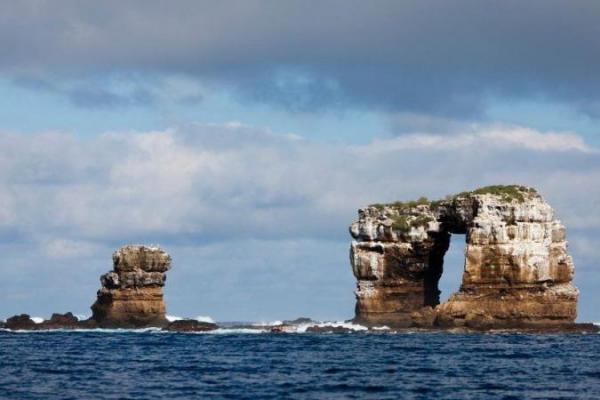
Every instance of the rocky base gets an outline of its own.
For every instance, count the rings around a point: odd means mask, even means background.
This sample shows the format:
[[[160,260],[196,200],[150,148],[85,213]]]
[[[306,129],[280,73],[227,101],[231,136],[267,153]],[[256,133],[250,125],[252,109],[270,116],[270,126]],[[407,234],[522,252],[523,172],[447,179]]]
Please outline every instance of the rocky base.
[[[304,332],[311,333],[335,333],[339,334],[376,332],[381,333],[426,332],[472,333],[477,332],[546,334],[595,333],[600,332],[600,327],[590,323],[583,323],[561,324],[551,323],[546,325],[540,324],[537,320],[533,325],[524,322],[510,326],[506,325],[502,328],[476,324],[465,324],[461,326],[443,326],[427,323],[420,325],[416,323],[406,328],[384,328],[380,325],[362,327],[358,330],[347,326],[342,326],[338,323],[319,323],[306,317],[292,321],[285,321],[281,324],[273,326],[265,325],[244,325],[229,327],[233,329],[243,329],[274,333],[297,333],[300,326],[304,326]],[[93,329],[101,328],[93,319],[79,320],[71,313],[64,314],[53,314],[51,318],[40,323],[34,322],[29,315],[25,314],[18,315],[8,318],[6,322],[0,322],[0,329],[15,331],[35,331],[58,330]],[[189,319],[183,319],[168,323],[162,330],[172,332],[192,333],[197,332],[207,332],[222,328],[216,324]],[[420,315],[424,315],[428,313],[425,309]],[[428,322],[432,319],[429,315]],[[433,309],[429,307],[430,313]]]
[[[0,324],[0,328],[11,330],[32,330],[83,329],[93,329],[98,327],[94,320],[80,320],[71,313],[69,312],[65,314],[52,314],[51,318],[40,323],[34,322],[28,314],[24,314],[16,315],[7,319],[4,323]]]
[[[147,288],[124,288],[116,290],[107,290],[101,289],[98,293],[98,297],[96,302],[92,308],[94,312],[92,319],[97,322],[98,326],[109,328],[130,328],[153,327],[162,327],[167,326],[169,322],[166,318],[166,311],[161,287],[149,287]]]

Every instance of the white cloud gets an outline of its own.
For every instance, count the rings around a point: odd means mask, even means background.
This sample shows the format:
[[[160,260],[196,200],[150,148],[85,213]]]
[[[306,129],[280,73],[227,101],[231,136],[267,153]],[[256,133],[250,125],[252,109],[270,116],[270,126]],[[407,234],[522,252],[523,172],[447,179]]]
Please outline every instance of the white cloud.
[[[596,151],[587,145],[581,136],[571,132],[540,132],[527,127],[496,125],[473,125],[468,129],[469,133],[443,134],[417,133],[406,134],[390,139],[384,139],[376,140],[368,146],[357,146],[356,151],[360,154],[373,154],[415,149],[450,150],[465,148],[488,149],[524,149],[536,151],[555,152],[565,152],[576,151],[588,153]]]
[[[578,135],[571,133],[542,133],[527,128],[491,126],[472,133],[451,135],[412,134],[356,146],[315,143],[239,124],[199,125],[153,132],[115,132],[88,138],[56,133],[33,135],[1,134],[0,145],[5,150],[0,157],[0,203],[4,205],[0,214],[0,227],[18,229],[33,237],[57,237],[76,240],[105,241],[193,237],[200,241],[242,236],[281,237],[334,236],[343,229],[358,207],[367,203],[424,195],[438,196],[491,183],[523,183],[541,187],[560,207],[563,199],[578,206],[565,208],[571,222],[595,226],[600,223],[582,212],[585,203],[592,201],[587,208],[597,207],[598,191],[597,186],[600,158]],[[588,157],[590,161],[581,166],[581,157]]]
[[[94,255],[99,250],[100,246],[91,242],[54,238],[43,242],[42,247],[43,245],[44,254],[53,259],[78,258],[85,258]]]

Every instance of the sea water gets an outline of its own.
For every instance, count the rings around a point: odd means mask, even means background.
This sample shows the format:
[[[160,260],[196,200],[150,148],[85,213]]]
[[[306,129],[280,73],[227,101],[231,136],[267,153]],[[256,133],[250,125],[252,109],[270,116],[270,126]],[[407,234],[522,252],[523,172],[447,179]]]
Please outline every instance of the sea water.
[[[181,399],[185,398],[272,399],[299,398],[322,399],[600,399],[600,334],[513,334],[391,333],[384,330],[341,334],[269,333],[252,330],[233,330],[223,329],[210,334],[170,333],[153,330],[135,331],[106,330],[98,331],[0,332],[0,399]]]

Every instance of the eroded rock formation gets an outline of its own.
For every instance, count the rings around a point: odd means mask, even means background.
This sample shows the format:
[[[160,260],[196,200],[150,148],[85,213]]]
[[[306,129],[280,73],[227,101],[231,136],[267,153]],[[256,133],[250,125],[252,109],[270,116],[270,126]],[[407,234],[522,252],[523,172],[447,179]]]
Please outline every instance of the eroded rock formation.
[[[122,247],[113,254],[113,271],[101,276],[102,287],[98,292],[96,301],[91,307],[93,312],[92,319],[101,327],[120,327],[127,328],[156,326],[161,327],[167,325],[165,304],[163,300],[163,289],[166,279],[166,273],[171,267],[171,257],[160,248],[135,245],[129,245]]]
[[[575,321],[578,291],[572,283],[574,268],[572,260],[568,253],[564,226],[555,218],[553,210],[534,189],[520,186],[491,186],[449,197],[440,201],[430,201],[424,198],[412,202],[372,205],[359,210],[359,219],[349,227],[353,238],[350,255],[353,271],[358,281],[356,295],[356,321],[371,324],[385,324],[397,327],[458,327],[463,326],[476,329],[553,326],[571,324]],[[452,234],[466,234],[465,264],[461,288],[445,304],[439,304],[438,282],[443,271],[443,259]]]

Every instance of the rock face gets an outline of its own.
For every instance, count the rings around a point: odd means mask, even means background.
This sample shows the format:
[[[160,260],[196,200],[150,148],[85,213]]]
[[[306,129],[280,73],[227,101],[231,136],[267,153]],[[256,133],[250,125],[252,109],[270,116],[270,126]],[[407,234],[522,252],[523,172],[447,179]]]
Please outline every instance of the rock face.
[[[165,326],[164,330],[168,331],[185,332],[203,332],[210,331],[218,329],[217,325],[213,323],[205,322],[189,319],[183,319],[181,320],[174,321]]]
[[[163,300],[163,289],[166,279],[166,273],[171,267],[171,257],[160,248],[134,245],[128,245],[122,247],[113,254],[113,271],[103,274],[100,279],[102,286],[97,295],[97,300],[92,306],[93,315],[91,319],[95,321],[99,327],[118,327],[125,328],[148,327],[161,327],[167,325],[165,304]]]
[[[571,324],[575,321],[578,291],[572,283],[574,268],[572,260],[567,251],[564,226],[555,218],[553,210],[534,189],[520,186],[490,186],[437,201],[430,201],[424,198],[412,202],[372,205],[359,210],[359,219],[350,226],[352,241],[350,255],[353,272],[358,281],[356,295],[356,321],[369,324],[384,324],[397,327],[419,326],[466,327],[475,329],[539,327]],[[439,304],[438,282],[443,271],[443,260],[452,234],[466,234],[465,262],[461,288],[445,304]]]
[[[36,324],[31,318],[28,314],[19,314],[21,315],[16,315],[7,319],[5,325],[4,323],[6,329],[15,330],[32,330],[36,329]]]

